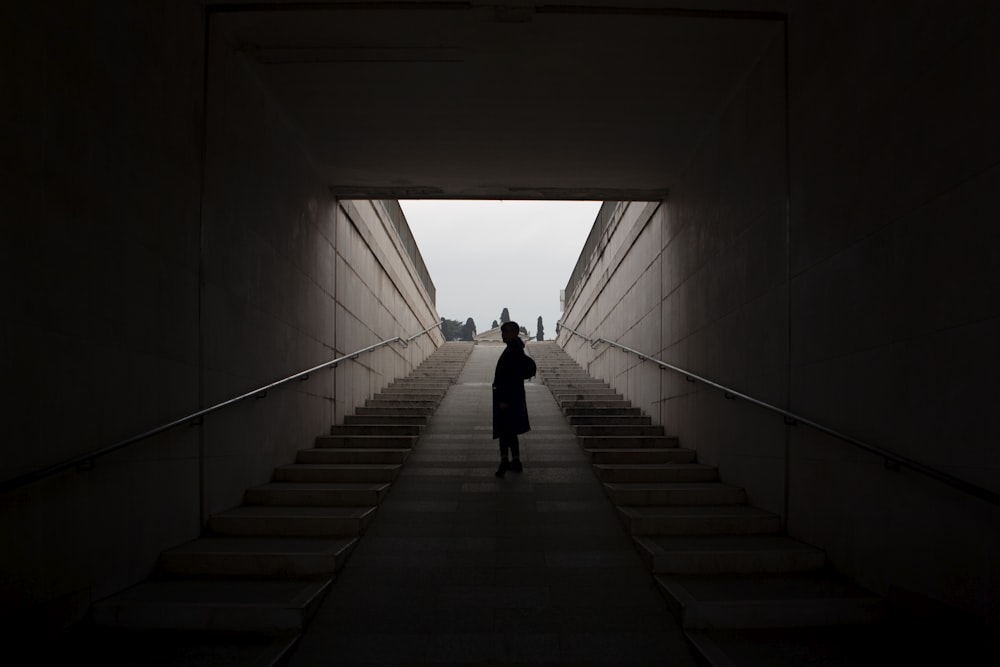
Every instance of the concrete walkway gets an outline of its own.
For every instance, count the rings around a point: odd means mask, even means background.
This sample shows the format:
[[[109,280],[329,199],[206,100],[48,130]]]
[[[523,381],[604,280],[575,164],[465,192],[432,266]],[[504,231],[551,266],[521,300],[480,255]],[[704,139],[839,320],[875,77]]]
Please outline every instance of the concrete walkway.
[[[482,344],[475,347],[461,376],[442,401],[368,531],[338,577],[290,660],[292,667],[311,665],[515,664],[580,665],[695,665],[692,653],[547,388],[530,382],[526,387],[532,431],[520,439],[525,472],[498,479],[493,475],[500,456],[491,435],[491,379],[502,346]]]

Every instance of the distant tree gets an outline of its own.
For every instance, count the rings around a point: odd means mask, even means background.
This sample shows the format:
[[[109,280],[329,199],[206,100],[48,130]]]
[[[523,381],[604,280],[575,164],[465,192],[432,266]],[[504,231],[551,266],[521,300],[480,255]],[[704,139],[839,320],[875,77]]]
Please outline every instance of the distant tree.
[[[501,314],[500,319],[500,323],[502,324],[511,320],[509,315],[508,308],[504,307]]]
[[[461,340],[466,341],[473,341],[476,334],[476,327],[473,319],[470,317],[461,328]]]
[[[520,333],[526,337],[527,338],[528,337],[528,333],[525,327],[521,325],[520,329]]]
[[[537,321],[537,325],[536,340],[539,341],[544,341],[544,334],[543,321],[541,316],[539,316]]]
[[[462,335],[462,324],[457,320],[447,319],[442,317],[441,320],[442,324],[441,329],[446,341],[451,341],[460,340]]]
[[[498,320],[493,320],[491,327],[492,328],[494,329],[498,327],[499,325],[500,324],[496,321]]]

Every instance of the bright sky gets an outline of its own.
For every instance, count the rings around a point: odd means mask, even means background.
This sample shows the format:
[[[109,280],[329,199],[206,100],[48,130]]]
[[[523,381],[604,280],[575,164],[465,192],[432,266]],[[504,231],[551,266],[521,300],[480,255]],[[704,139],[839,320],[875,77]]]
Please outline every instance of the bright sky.
[[[464,323],[471,316],[479,333],[490,330],[493,320],[499,321],[503,307],[508,308],[510,318],[526,328],[530,337],[535,335],[538,317],[542,316],[544,339],[554,339],[556,322],[561,316],[559,296],[567,283],[600,208],[602,202],[401,200],[400,203],[436,289],[436,303],[439,316]]]

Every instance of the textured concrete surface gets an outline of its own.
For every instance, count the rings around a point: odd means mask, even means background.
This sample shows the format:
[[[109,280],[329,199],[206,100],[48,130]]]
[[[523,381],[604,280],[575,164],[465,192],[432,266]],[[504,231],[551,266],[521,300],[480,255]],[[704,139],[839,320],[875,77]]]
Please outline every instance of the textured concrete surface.
[[[367,532],[346,565],[291,658],[291,666],[320,665],[448,663],[467,664],[694,665],[692,652],[630,541],[547,388],[529,382],[527,392],[532,431],[521,438],[524,472],[496,479],[497,445],[491,438],[491,378],[501,346],[478,345],[458,381],[447,394]]]

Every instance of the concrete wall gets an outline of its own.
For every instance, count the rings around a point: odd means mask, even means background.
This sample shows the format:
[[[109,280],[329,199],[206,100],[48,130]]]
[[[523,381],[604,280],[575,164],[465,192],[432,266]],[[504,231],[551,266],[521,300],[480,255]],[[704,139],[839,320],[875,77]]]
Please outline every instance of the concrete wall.
[[[199,221],[201,178],[203,19],[199,1],[159,2],[4,3],[0,13],[5,119],[2,240],[3,320],[4,435],[0,457],[0,478],[4,480],[111,444],[199,407]],[[66,473],[0,497],[0,622],[30,621],[33,613],[49,615],[53,624],[79,615],[91,601],[148,574],[161,547],[198,533],[198,431],[186,428],[102,459],[93,471]]]
[[[395,336],[409,337],[440,320],[382,206],[376,202],[337,202],[324,178],[314,170],[305,139],[268,96],[239,45],[239,19],[222,13],[211,20],[204,226],[203,326],[205,333],[205,398],[209,404]],[[395,343],[313,376],[289,390],[276,391],[258,406],[253,401],[226,412],[206,425],[207,459],[206,511],[213,512],[238,504],[247,484],[269,481],[276,461],[291,462],[297,450],[311,446],[315,437],[398,376],[405,375],[441,343],[440,331],[436,330],[405,347]]]
[[[1000,52],[995,36],[1000,26],[1000,6],[995,3],[835,3],[821,8],[810,2],[794,2],[790,22],[791,155],[791,387],[793,408],[879,445],[1000,492],[1000,429],[995,418],[996,379],[1000,374],[1000,202],[1000,89],[990,84]],[[1000,614],[1000,510],[909,472],[887,473],[879,460],[797,430],[792,446],[789,524],[798,535],[823,545],[836,563],[880,591],[914,591],[986,616]]]
[[[336,344],[340,354],[363,348],[375,342],[399,335],[407,338],[440,321],[435,306],[420,282],[417,271],[404,249],[386,211],[378,201],[342,201],[336,217],[338,263],[337,267]],[[445,341],[439,326],[426,335],[420,336],[404,347],[398,344],[358,358],[356,362],[337,368],[334,408],[336,424],[397,377],[403,377]]]
[[[440,319],[378,203],[337,203],[297,137],[229,42],[224,17],[213,17],[207,100],[204,95],[205,16],[200,1],[7,4],[0,15],[4,33],[5,127],[15,127],[6,171],[1,250],[4,275],[3,374],[8,383],[2,407],[6,432],[0,457],[0,479],[5,480],[108,445],[235,395],[381,340],[414,334]],[[404,347],[398,343],[206,418],[201,428],[185,426],[99,460],[93,470],[69,472],[0,496],[0,621],[54,629],[79,617],[90,603],[149,576],[162,549],[198,536],[205,515],[240,504],[245,487],[270,480],[274,466],[286,463],[376,390],[413,368],[442,341],[437,330]]]
[[[990,407],[999,373],[1000,266],[997,192],[1000,158],[1000,95],[988,82],[999,53],[994,38],[1000,10],[981,2],[958,14],[949,7],[900,3],[875,9],[862,2],[830,4],[792,3],[789,24],[789,171],[786,166],[783,36],[779,28],[770,47],[734,96],[684,175],[647,221],[628,212],[648,205],[629,205],[585,286],[570,300],[563,321],[587,335],[613,339],[845,432],[999,492],[998,430]],[[827,550],[832,566],[882,594],[917,595],[982,617],[1000,612],[1000,511],[910,471],[887,471],[880,459],[799,427],[786,429],[780,418],[669,373],[653,372],[623,352],[591,347],[564,329],[558,340],[577,358],[698,451],[700,461],[719,466],[724,481],[746,485],[752,504],[783,514],[790,533]]]

